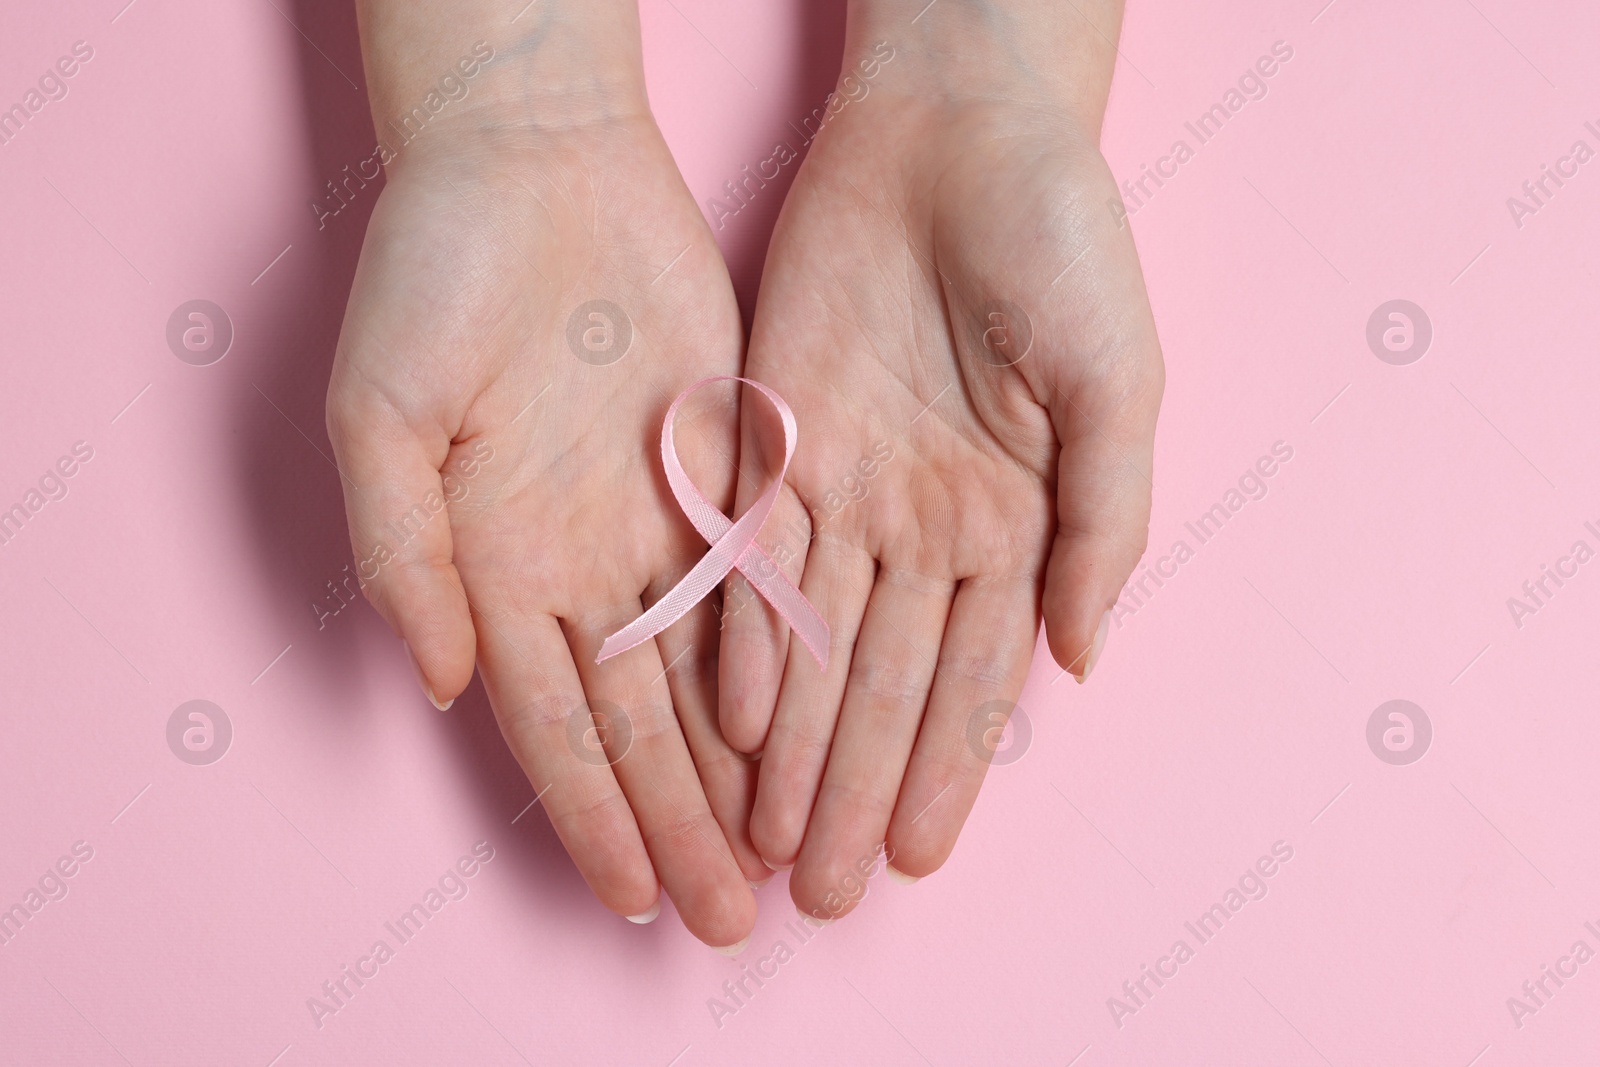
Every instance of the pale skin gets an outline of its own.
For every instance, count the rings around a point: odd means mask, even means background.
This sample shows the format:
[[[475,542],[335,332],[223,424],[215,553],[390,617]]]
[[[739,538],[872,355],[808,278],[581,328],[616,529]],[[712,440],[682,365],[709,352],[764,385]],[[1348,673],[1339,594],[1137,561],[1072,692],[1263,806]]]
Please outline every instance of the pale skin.
[[[865,97],[842,108],[816,141],[785,203],[767,259],[745,369],[793,404],[806,439],[769,528],[813,527],[813,536],[786,539],[794,557],[786,569],[834,627],[834,654],[822,673],[759,600],[728,614],[723,634],[720,722],[737,749],[764,753],[750,835],[767,865],[793,868],[790,893],[803,913],[834,918],[855,906],[835,892],[855,863],[885,842],[893,870],[910,879],[933,873],[948,857],[989,765],[970,728],[1016,700],[1029,669],[1042,616],[1052,657],[1081,681],[1098,659],[1118,592],[1146,546],[1154,427],[1163,384],[1161,355],[1133,242],[1109,209],[1117,187],[1096,147],[1120,21],[1120,3],[941,3],[910,23],[922,4],[859,0],[851,5],[844,71],[893,47]],[[836,515],[827,496],[883,440],[896,455]],[[745,605],[749,590],[733,578],[727,600]],[[747,431],[745,457],[760,448]]]
[[[1042,619],[1053,658],[1082,678],[1098,658],[1108,610],[1144,547],[1162,361],[1133,245],[1106,205],[1116,188],[1096,148],[1121,9],[1114,0],[939,3],[853,2],[844,70],[891,47],[866,96],[843,108],[811,147],[774,234],[748,348],[719,251],[648,113],[632,0],[541,0],[512,22],[519,0],[357,0],[376,128],[410,109],[481,39],[496,56],[391,164],[366,239],[336,357],[328,410],[358,560],[468,455],[494,450],[443,522],[429,523],[365,584],[366,593],[413,653],[429,698],[447,705],[479,670],[503,733],[576,865],[606,908],[647,922],[664,890],[695,937],[736,952],[754,927],[754,884],[791,865],[794,903],[818,918],[842,914],[834,889],[882,843],[904,876],[931,874],[949,855],[988,765],[967,743],[974,709],[1017,699]],[[596,666],[598,644],[664,593],[707,549],[669,495],[657,450],[667,403],[696,379],[742,370],[787,399],[799,419],[800,446],[762,540],[830,623],[834,640],[826,673],[739,578],[656,639]],[[704,389],[678,418],[678,450],[700,490],[734,515],[763,489],[774,439],[766,406],[721,386]],[[568,316],[591,299],[613,301],[632,322],[632,347],[610,365],[576,357],[567,340]],[[625,709],[632,742],[603,714],[590,734],[612,762],[573,749],[568,726],[583,707]],[[888,441],[894,454],[836,515],[828,494]]]

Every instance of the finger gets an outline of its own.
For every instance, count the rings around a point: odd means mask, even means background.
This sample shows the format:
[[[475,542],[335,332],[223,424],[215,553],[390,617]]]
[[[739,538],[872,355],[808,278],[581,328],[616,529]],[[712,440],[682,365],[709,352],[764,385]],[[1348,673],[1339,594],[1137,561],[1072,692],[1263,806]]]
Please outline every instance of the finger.
[[[492,618],[478,614],[483,681],[505,740],[528,778],[562,842],[598,899],[610,910],[638,921],[653,919],[659,895],[659,885],[635,817],[608,763],[603,759],[581,759],[571,744],[573,716],[587,710],[585,696],[566,640],[556,620],[548,616]]]
[[[722,736],[717,720],[718,619],[710,604],[704,602],[656,638],[674,708],[710,807],[746,880],[754,885],[764,884],[774,873],[762,862],[749,838],[749,816],[754,802],[758,763],[729,746]]]
[[[726,742],[741,752],[756,754],[763,751],[775,708],[789,648],[789,627],[742,575],[735,571],[724,585],[719,686],[719,722]],[[799,583],[813,531],[810,514],[788,485],[783,486],[757,541],[791,582]],[[739,515],[759,496],[776,472],[770,470],[756,425],[744,425],[736,510]],[[744,409],[746,420],[762,417],[747,405]]]
[[[801,911],[819,918],[833,918],[848,912],[859,898],[839,893],[852,868],[883,845],[905,771],[922,722],[955,590],[955,582],[884,568],[873,587],[852,660],[833,747],[790,885],[794,901]]]
[[[753,930],[756,913],[754,897],[708,804],[665,683],[665,666],[654,642],[646,642],[596,665],[595,661],[605,637],[639,616],[643,609],[638,598],[629,604],[595,611],[581,620],[567,620],[562,624],[591,707],[601,707],[611,718],[604,739],[607,756],[633,811],[656,872],[688,929],[705,943],[723,949],[739,949]]]
[[[756,800],[750,823],[753,843],[768,866],[780,870],[794,866],[827,762],[850,667],[850,663],[876,572],[876,563],[864,549],[825,534],[812,541],[800,589],[827,622],[831,632],[828,666],[824,673],[794,636],[759,771]]]
[[[341,475],[358,580],[365,595],[406,645],[427,697],[443,711],[471,681],[475,660],[476,638],[461,579],[454,564],[447,489],[440,472],[452,453],[451,435],[430,419],[416,426],[371,387],[357,386],[350,375],[336,374],[327,401],[327,426]]]
[[[910,880],[930,875],[946,861],[974,803],[1007,720],[1024,685],[1037,641],[1040,611],[1038,586],[1029,578],[971,579],[962,582],[952,607],[927,712],[898,797],[886,839],[891,870]],[[1027,743],[1014,729],[1013,745]],[[1007,756],[1021,756],[1015,749],[1006,749]]]
[[[1143,318],[1149,329],[1131,327],[1117,344],[1124,350],[1099,364],[1103,369],[1053,395],[1049,407],[1061,449],[1058,466],[1057,529],[1047,568],[1043,607],[1050,650],[1061,667],[1084,682],[1100,655],[1111,621],[1111,608],[1146,547],[1151,504],[1154,436],[1162,389],[1161,358],[1146,306]]]

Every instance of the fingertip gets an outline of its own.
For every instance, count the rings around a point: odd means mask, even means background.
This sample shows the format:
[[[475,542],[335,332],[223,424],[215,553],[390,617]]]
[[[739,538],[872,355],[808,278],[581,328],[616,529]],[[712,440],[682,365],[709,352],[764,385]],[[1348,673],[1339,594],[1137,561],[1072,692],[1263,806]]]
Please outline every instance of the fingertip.
[[[1119,547],[1082,536],[1066,538],[1059,535],[1048,564],[1042,607],[1047,643],[1054,661],[1065,671],[1082,680],[1098,660],[1114,619],[1115,606],[1139,557],[1131,545]]]
[[[660,898],[646,911],[638,914],[624,916],[629,922],[639,925],[646,925],[651,923],[660,915],[661,909]]]
[[[433,705],[441,711],[448,709],[471,682],[476,667],[477,637],[465,596],[453,569],[428,567],[397,573],[390,577],[390,604],[398,632],[420,687]]]
[[[1081,670],[1076,676],[1079,684],[1086,682],[1091,672],[1100,659],[1109,631],[1113,613],[1109,609],[1103,613]]]
[[[791,899],[802,916],[817,922],[832,922],[852,912],[858,904],[866,898],[870,890],[869,883],[850,868],[834,871],[820,868],[809,862],[790,878]]]
[[[724,739],[730,747],[748,756],[763,752],[772,721],[783,664],[779,661],[776,637],[749,632],[749,625],[730,621],[723,633],[718,672],[718,724]]]
[[[952,823],[936,817],[922,821],[921,825],[901,822],[901,814],[898,810],[887,834],[885,871],[891,880],[901,884],[912,884],[938,871],[953,852],[965,816]]]
[[[665,894],[641,842],[637,842],[638,853],[634,854],[634,842],[619,842],[609,839],[606,845],[591,852],[578,867],[596,898],[606,909],[636,925],[648,925],[659,916]],[[571,845],[564,840],[570,855],[577,861]]]
[[[401,641],[408,661],[419,684],[428,700],[438,711],[447,711],[454,704],[454,696],[446,700],[441,700],[435,688],[422,668],[416,656],[407,642]]]
[[[730,836],[729,843],[740,871],[746,882],[752,888],[758,888],[770,882],[775,873],[774,869],[764,862],[749,839],[747,831],[737,840]]]
[[[1096,617],[1094,605],[1072,611],[1046,612],[1046,637],[1052,656],[1062,670],[1074,676],[1081,685],[1099,661],[1113,621],[1113,608],[1102,609]]]
[[[450,626],[445,632],[402,636],[402,642],[408,661],[425,696],[440,711],[448,710],[471,682],[476,664],[476,636],[468,620],[462,619],[459,625]]]
[[[797,860],[803,835],[803,825],[796,830],[786,818],[761,803],[758,795],[757,805],[751,816],[749,832],[751,842],[764,865],[773,871],[782,872],[793,868]]]
[[[735,955],[747,945],[755,926],[757,907],[753,890],[746,880],[729,878],[719,883],[716,891],[697,903],[692,914],[680,908],[685,924],[696,937],[709,947],[729,955]]]
[[[735,688],[725,692],[719,697],[718,724],[723,738],[730,747],[747,758],[758,758],[764,749],[771,722],[771,711],[763,715],[750,709],[748,690]]]

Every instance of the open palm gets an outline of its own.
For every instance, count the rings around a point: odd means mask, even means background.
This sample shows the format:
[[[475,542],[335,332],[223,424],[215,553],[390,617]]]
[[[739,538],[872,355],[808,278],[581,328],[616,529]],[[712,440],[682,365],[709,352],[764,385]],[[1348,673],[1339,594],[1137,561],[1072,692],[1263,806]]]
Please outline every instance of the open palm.
[[[956,105],[881,91],[843,111],[815,142],[784,207],[770,250],[746,370],[790,400],[799,421],[800,447],[762,542],[833,626],[833,655],[824,673],[737,575],[729,582],[723,639],[721,724],[733,746],[763,756],[750,833],[771,866],[796,865],[790,890],[801,910],[821,917],[843,913],[838,887],[882,842],[902,876],[925,876],[945,862],[981,783],[990,753],[970,740],[1021,692],[1043,613],[1054,658],[1081,679],[1094,664],[1116,595],[1146,545],[1154,423],[1163,383],[1160,353],[1133,244],[1106,206],[1116,189],[1092,138],[1053,113],[1002,103]],[[749,469],[768,461],[748,410],[741,461]]]
[[[372,600],[412,650],[431,698],[446,707],[479,668],[500,726],[565,845],[599,899],[617,913],[648,922],[664,886],[692,932],[715,947],[740,943],[754,924],[755,904],[747,882],[768,876],[746,837],[755,767],[728,747],[716,728],[717,617],[707,603],[661,637],[597,666],[598,645],[686,573],[706,547],[671,499],[657,460],[661,419],[674,395],[702,375],[739,373],[742,329],[723,262],[648,113],[541,131],[492,129],[454,137],[431,133],[397,162],[370,224],[329,390],[328,421],[344,478],[353,544]],[[715,501],[732,501],[737,420],[733,393],[707,389],[679,418],[679,448],[699,487]]]

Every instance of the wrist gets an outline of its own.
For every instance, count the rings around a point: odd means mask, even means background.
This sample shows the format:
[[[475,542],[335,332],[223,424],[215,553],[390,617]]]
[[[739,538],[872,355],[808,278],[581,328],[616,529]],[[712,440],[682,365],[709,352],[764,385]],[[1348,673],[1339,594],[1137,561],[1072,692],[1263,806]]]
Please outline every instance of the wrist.
[[[850,0],[843,76],[861,77],[862,65],[893,56],[878,83],[888,92],[946,107],[974,104],[1015,104],[1032,111],[1056,112],[1097,139],[1117,54],[1115,44],[1120,28],[1122,0],[1004,0],[982,5],[945,0]]]
[[[449,131],[450,136],[549,130],[648,115],[635,0],[538,0],[513,18],[503,0],[359,0],[358,9],[369,97],[379,141],[408,144],[423,131]]]

